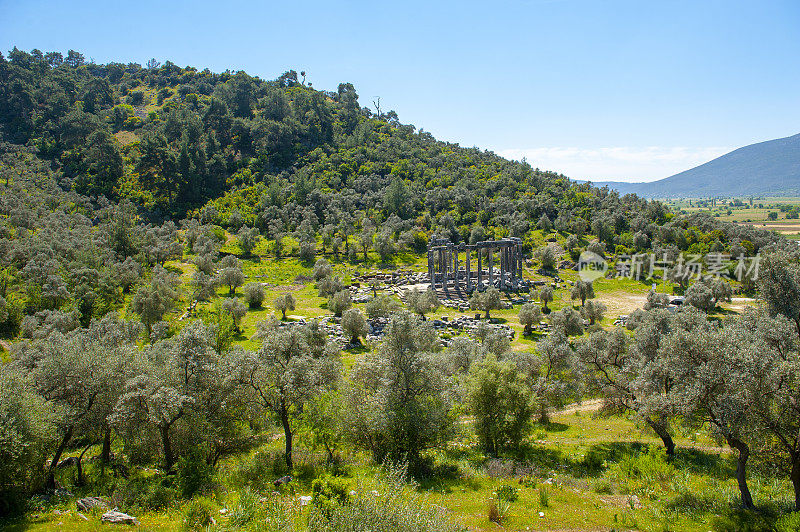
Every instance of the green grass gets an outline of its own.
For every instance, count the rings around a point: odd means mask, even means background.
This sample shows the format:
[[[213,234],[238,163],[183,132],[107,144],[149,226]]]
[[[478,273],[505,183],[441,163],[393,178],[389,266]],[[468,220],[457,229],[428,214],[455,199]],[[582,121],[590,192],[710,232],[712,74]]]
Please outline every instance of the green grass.
[[[473,531],[501,529],[488,520],[488,505],[497,487],[510,483],[519,489],[519,499],[510,504],[504,530],[709,530],[717,528],[718,519],[742,519],[734,510],[737,492],[730,453],[703,431],[679,430],[674,437],[679,448],[673,474],[650,479],[648,471],[673,471],[660,455],[648,455],[648,447],[661,448],[660,439],[626,416],[597,417],[587,411],[566,415],[554,415],[548,425],[534,425],[520,455],[493,462],[480,453],[468,419],[464,419],[460,436],[445,449],[432,451],[438,471],[448,472],[422,481],[420,489],[430,503],[444,507],[449,515]],[[242,332],[234,340],[245,348],[256,349],[259,344],[252,339],[258,321],[280,315],[271,307],[276,296],[289,291],[295,295],[298,307],[289,315],[311,318],[328,314],[325,299],[319,297],[310,276],[313,268],[292,256],[276,259],[268,254],[270,242],[261,241],[253,257],[241,257],[247,281],[266,283],[264,308],[248,311],[241,323]],[[216,474],[217,488],[211,496],[215,508],[232,507],[242,490],[241,471],[259,453],[276,453],[282,451],[282,433],[270,427],[253,449],[221,460]],[[100,530],[99,515],[87,515],[89,522],[80,519],[72,501],[32,511],[6,530]],[[609,313],[601,325],[608,326],[630,301],[641,302],[651,283],[615,278],[595,281],[596,298],[609,306]],[[757,504],[763,504],[774,513],[786,510],[791,492],[788,482],[762,477],[751,471],[751,486]],[[411,268],[420,272],[425,266],[424,256],[409,255],[383,265],[376,255],[370,254],[366,263],[337,262],[333,271],[347,282],[356,274],[381,269]],[[309,494],[312,477],[324,471],[321,453],[311,454],[302,435],[297,436],[296,495]],[[160,512],[131,508],[145,530],[182,530],[184,503],[179,502]],[[343,448],[344,476],[354,485],[370,483],[378,468],[364,452]],[[189,255],[166,265],[181,278],[181,301],[169,317],[177,330],[191,320],[178,321],[192,300],[188,283],[194,268]],[[511,309],[492,311],[492,317],[511,326],[517,333],[511,346],[515,350],[534,350],[536,337],[525,337],[518,321],[519,305]],[[569,282],[555,291],[551,310],[580,305],[570,300]],[[374,346],[366,346],[342,352],[342,360],[346,373]],[[642,478],[622,478],[618,472],[640,460],[644,465]],[[261,473],[256,488],[266,495],[272,492],[271,483],[278,473]],[[133,468],[133,476],[155,484],[162,480],[150,470]],[[442,307],[428,318],[453,317],[462,313]],[[229,238],[223,250],[239,254],[236,238]],[[577,272],[561,271],[559,276],[566,281],[577,280]],[[673,285],[659,282],[659,291],[670,293]],[[525,276],[549,281],[529,269]],[[94,464],[86,466],[88,476],[97,475]],[[199,312],[211,308],[211,302],[198,305]],[[219,298],[228,297],[227,288],[218,289]],[[291,251],[295,243],[286,238],[286,252]],[[92,490],[75,490],[76,495],[90,495]],[[291,494],[283,496],[288,504],[294,504]],[[238,288],[234,297],[242,299],[242,288]],[[222,523],[227,517],[214,515]]]
[[[678,455],[673,465],[665,461],[658,439],[642,431],[633,421],[622,416],[596,417],[586,413],[553,416],[551,424],[533,426],[527,446],[515,463],[509,457],[492,463],[475,449],[475,439],[467,424],[460,438],[446,449],[433,452],[437,463],[451,472],[423,481],[418,488],[428,502],[445,508],[449,516],[474,531],[496,530],[500,527],[488,521],[488,504],[499,486],[509,484],[518,488],[518,500],[510,504],[505,530],[604,530],[615,529],[660,531],[665,529],[679,531],[714,530],[721,518],[742,519],[736,511],[736,490],[733,461],[727,449],[719,448],[705,432],[677,433]],[[238,471],[257,456],[277,452],[283,444],[277,430],[275,439],[265,434],[265,443],[250,451],[221,460],[216,474],[217,488],[208,497],[215,509],[235,507],[242,485]],[[40,508],[4,529],[13,531],[100,530],[99,513],[87,514],[88,522],[78,517],[73,500]],[[750,482],[755,498],[768,517],[785,510],[790,500],[790,485],[784,479],[772,480],[750,471]],[[139,519],[142,530],[182,530],[183,512],[187,502],[178,502],[162,512],[129,509]],[[280,497],[291,505],[299,494],[310,494],[310,479],[322,472],[321,457],[310,456],[301,436],[297,445],[299,467],[294,497],[289,492]],[[377,468],[364,453],[345,450],[346,468],[343,476],[351,486],[373,486]],[[278,473],[268,473],[252,488],[265,495],[272,490],[271,481]],[[160,476],[135,467],[131,474],[158,483]],[[218,512],[214,517],[222,524],[227,518]],[[97,474],[92,465],[86,467],[89,475]],[[307,513],[306,509],[295,517],[301,521]],[[631,465],[640,473],[629,473]],[[89,494],[76,489],[76,495]]]

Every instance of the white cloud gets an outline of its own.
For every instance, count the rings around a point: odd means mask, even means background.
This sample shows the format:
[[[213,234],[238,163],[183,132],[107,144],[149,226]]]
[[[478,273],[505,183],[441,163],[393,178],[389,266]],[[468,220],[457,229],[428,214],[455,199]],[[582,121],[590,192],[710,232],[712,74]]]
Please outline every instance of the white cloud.
[[[496,150],[497,154],[507,158],[518,160],[525,158],[533,167],[560,172],[572,178],[596,181],[616,181],[641,182],[658,180],[702,164],[734,149],[727,147],[674,147],[652,146],[650,147],[610,147],[594,148],[558,147]]]

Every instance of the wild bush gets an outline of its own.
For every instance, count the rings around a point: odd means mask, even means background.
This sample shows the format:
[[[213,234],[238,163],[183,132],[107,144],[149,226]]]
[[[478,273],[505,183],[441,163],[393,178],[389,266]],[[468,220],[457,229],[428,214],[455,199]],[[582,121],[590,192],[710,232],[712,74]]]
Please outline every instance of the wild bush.
[[[355,489],[355,494],[350,496],[350,501],[332,505],[327,514],[318,508],[314,508],[309,519],[309,532],[451,532],[462,531],[463,527],[449,519],[440,507],[432,505],[425,496],[418,493],[415,486],[406,482],[406,468],[389,466],[386,470],[379,474],[371,485],[362,485]]]

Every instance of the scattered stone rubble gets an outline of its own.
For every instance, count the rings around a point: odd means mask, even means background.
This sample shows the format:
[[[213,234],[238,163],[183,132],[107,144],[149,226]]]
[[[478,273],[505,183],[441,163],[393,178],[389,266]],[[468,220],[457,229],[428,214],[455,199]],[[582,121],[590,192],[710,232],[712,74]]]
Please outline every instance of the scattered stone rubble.
[[[368,287],[374,281],[389,287],[430,283],[430,279],[428,274],[424,272],[415,272],[411,270],[398,270],[391,272],[372,272],[354,276],[352,278],[353,284],[359,287],[363,286]]]
[[[432,327],[440,331],[449,329],[453,331],[464,332],[471,335],[475,335],[478,328],[481,324],[491,330],[496,330],[504,333],[512,341],[515,336],[515,332],[510,326],[503,324],[487,322],[477,317],[461,316],[457,316],[451,320],[448,316],[442,316],[442,318],[431,320]]]
[[[114,524],[137,525],[139,524],[138,520],[134,517],[124,513],[112,510],[107,512],[102,515],[101,520],[104,523]]]
[[[106,510],[109,508],[108,502],[101,498],[91,496],[80,499],[76,502],[76,506],[79,511],[87,512],[95,508]]]
[[[502,331],[512,341],[515,336],[515,331],[509,326],[505,324],[493,323],[482,320],[478,317],[460,316],[450,319],[446,315],[440,319],[428,320],[432,327],[441,335],[446,333],[450,334],[464,332],[472,336],[482,322],[486,328]],[[351,344],[351,338],[345,334],[340,323],[340,318],[330,315],[317,318],[318,322],[329,338],[343,348],[356,347]],[[381,317],[367,319],[368,333],[366,337],[366,342],[375,342],[380,341],[391,318]],[[308,323],[307,319],[300,317],[292,321],[279,322],[279,327],[291,327]],[[550,326],[542,322],[542,329],[546,330]],[[449,343],[446,339],[442,339],[445,346]]]

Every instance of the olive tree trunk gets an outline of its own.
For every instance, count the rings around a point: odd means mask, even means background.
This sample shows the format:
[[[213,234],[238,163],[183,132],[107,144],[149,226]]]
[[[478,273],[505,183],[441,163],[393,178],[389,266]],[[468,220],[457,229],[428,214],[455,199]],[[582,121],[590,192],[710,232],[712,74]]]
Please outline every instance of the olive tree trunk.
[[[744,442],[734,437],[730,436],[726,438],[727,444],[738,452],[737,461],[736,477],[741,496],[743,507],[747,509],[753,509],[754,506],[751,494],[747,484],[746,473],[746,465],[749,458],[750,450],[748,445]],[[797,493],[797,486],[794,491]]]

